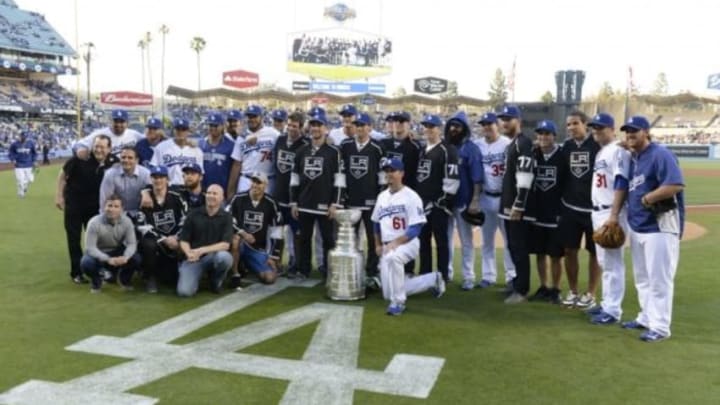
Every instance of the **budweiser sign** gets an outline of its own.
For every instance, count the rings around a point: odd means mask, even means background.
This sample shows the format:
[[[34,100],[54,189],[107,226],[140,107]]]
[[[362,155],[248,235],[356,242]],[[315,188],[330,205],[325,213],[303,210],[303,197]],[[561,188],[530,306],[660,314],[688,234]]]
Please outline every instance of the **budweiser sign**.
[[[236,71],[223,72],[223,84],[227,86],[241,89],[245,88],[249,88],[258,86],[259,82],[259,76],[257,73],[241,70],[234,70]]]
[[[105,92],[101,93],[101,103],[128,107],[137,106],[153,105],[153,97],[149,94],[139,93],[127,91],[119,91],[117,92]]]

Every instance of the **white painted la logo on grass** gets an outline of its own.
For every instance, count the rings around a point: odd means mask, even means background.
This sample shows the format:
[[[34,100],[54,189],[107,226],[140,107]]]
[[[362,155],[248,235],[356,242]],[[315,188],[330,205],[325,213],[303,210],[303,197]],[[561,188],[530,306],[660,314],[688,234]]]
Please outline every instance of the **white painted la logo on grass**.
[[[66,350],[129,358],[134,360],[62,383],[31,380],[0,395],[0,404],[155,404],[158,399],[126,392],[135,388],[193,367],[291,381],[280,404],[352,404],[354,390],[427,399],[444,364],[443,358],[401,354],[395,355],[384,371],[357,369],[363,307],[315,303],[198,341],[183,345],[169,343],[232,313],[247,307],[291,286],[313,287],[318,281],[311,280],[301,283],[280,279],[274,286],[256,285],[242,292],[237,292],[126,337],[93,336],[70,346]],[[301,361],[238,353],[235,352],[317,321],[321,321]]]

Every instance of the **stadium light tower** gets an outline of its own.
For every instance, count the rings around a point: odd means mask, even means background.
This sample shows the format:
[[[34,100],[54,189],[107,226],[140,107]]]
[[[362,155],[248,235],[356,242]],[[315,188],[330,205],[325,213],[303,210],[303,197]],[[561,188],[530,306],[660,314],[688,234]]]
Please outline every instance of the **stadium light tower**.
[[[193,37],[190,45],[191,49],[195,51],[197,56],[197,60],[198,82],[198,91],[202,90],[201,89],[201,83],[200,60],[200,53],[205,49],[206,45],[206,40],[201,37]]]
[[[160,27],[159,31],[162,36],[161,66],[161,111],[163,123],[165,119],[165,83],[164,79],[165,69],[165,44],[166,36],[169,32],[169,28],[164,24]]]
[[[145,49],[147,45],[144,38],[141,38],[137,45],[140,49],[141,53],[141,60],[142,82],[142,92],[144,93],[146,89],[145,84],[146,80],[145,79]]]
[[[152,74],[152,67],[151,69],[152,64],[150,54],[150,44],[152,41],[152,36],[149,30],[145,35],[146,46],[145,50],[146,50],[147,63],[148,75],[148,82],[150,94],[153,101],[151,107],[151,111],[154,112],[154,96]]]
[[[87,80],[87,102],[91,104],[91,70],[90,70],[92,58],[93,58],[92,54],[92,50],[95,46],[92,42],[88,42],[81,45],[85,48],[85,52],[82,57],[86,64]]]

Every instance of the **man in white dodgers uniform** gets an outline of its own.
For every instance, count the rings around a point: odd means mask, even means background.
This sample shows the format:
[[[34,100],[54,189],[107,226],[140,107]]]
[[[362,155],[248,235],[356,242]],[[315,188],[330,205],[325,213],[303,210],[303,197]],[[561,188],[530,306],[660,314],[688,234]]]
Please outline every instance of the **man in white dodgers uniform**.
[[[593,117],[588,126],[593,129],[593,136],[601,148],[597,155],[594,163],[591,196],[593,208],[592,216],[593,230],[597,230],[607,223],[619,224],[627,236],[628,232],[627,213],[625,202],[627,195],[630,160],[630,153],[615,140],[614,125],[614,119],[610,114],[600,113]],[[617,249],[607,249],[596,244],[596,253],[602,272],[602,300],[599,306],[595,306],[587,311],[591,318],[591,323],[601,325],[615,324],[619,320],[622,314],[622,304],[625,288],[625,277],[624,246]]]
[[[475,141],[481,152],[484,171],[484,178],[482,186],[483,192],[480,198],[480,206],[485,215],[485,221],[482,227],[482,280],[477,286],[481,288],[486,288],[496,284],[497,272],[495,253],[495,235],[499,227],[504,243],[504,261],[506,285],[515,278],[515,267],[509,252],[504,223],[497,215],[500,209],[500,201],[505,162],[505,150],[512,140],[499,134],[496,114],[489,112],[482,115],[478,122],[482,127],[482,136]]]
[[[407,297],[430,289],[435,297],[439,297],[445,292],[445,283],[440,272],[433,272],[406,279],[404,265],[418,256],[420,243],[418,237],[423,225],[426,221],[422,201],[417,193],[402,183],[404,172],[403,162],[398,158],[390,158],[382,165],[387,177],[388,188],[379,194],[372,215],[375,237],[375,248],[380,260],[381,281],[384,299],[391,301],[386,313],[393,316],[402,315]]]
[[[175,118],[173,122],[174,137],[166,140],[156,146],[151,162],[152,166],[164,166],[168,168],[169,180],[169,185],[184,185],[182,169],[187,165],[196,164],[202,169],[203,167],[204,156],[202,150],[189,142],[190,124],[188,120],[183,118]]]
[[[79,159],[87,159],[95,137],[100,134],[107,135],[111,141],[111,155],[118,156],[123,146],[135,146],[137,142],[144,138],[144,135],[132,129],[128,129],[128,123],[129,115],[127,111],[122,109],[116,109],[111,112],[112,125],[98,129],[77,141],[72,147]]]

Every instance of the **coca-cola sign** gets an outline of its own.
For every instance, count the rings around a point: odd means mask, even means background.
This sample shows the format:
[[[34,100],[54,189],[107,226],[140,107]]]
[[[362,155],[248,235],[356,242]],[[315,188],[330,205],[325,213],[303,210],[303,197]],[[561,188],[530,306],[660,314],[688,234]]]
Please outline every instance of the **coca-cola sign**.
[[[259,76],[257,73],[241,70],[237,70],[233,71],[223,72],[223,84],[227,86],[241,89],[255,87],[259,85]]]
[[[146,106],[154,104],[153,103],[152,95],[148,94],[126,91],[119,91],[115,92],[105,92],[101,93],[101,103],[106,104],[128,107],[139,106]]]

